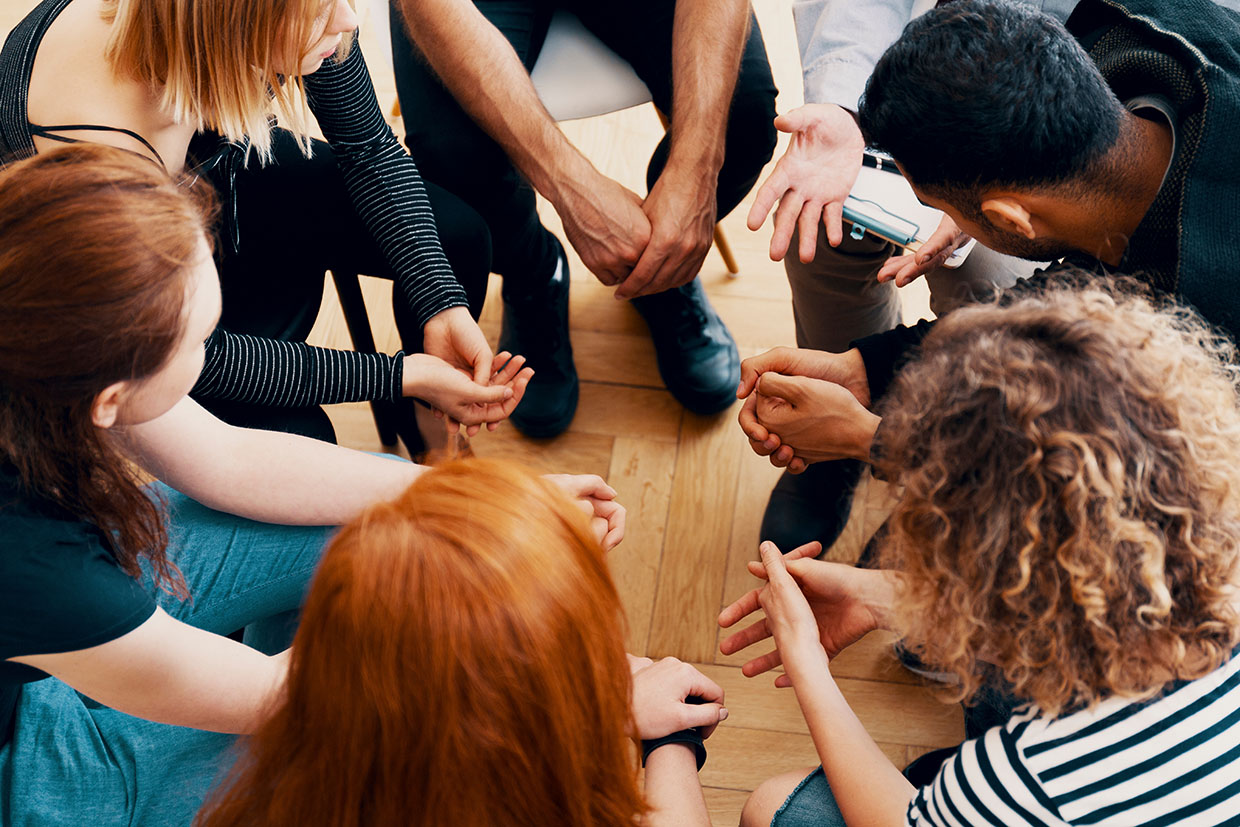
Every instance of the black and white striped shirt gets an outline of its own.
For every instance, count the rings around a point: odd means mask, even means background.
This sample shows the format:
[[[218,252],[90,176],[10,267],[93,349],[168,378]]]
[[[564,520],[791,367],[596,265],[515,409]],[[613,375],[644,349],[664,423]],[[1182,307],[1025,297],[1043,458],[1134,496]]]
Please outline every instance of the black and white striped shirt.
[[[1201,679],[1177,684],[1154,700],[1134,702],[1120,698],[1108,699],[1094,708],[1054,718],[1040,714],[1036,707],[1020,710],[1006,724],[964,744],[958,754],[946,763],[932,784],[921,789],[910,806],[907,821],[912,826],[1025,827],[1029,825],[1100,825],[1104,827],[1240,825],[1240,656]]]

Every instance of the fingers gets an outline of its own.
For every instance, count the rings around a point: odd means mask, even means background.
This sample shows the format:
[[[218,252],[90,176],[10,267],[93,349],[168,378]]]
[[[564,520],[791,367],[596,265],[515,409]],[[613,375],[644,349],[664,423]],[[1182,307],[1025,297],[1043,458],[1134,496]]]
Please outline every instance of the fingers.
[[[609,551],[618,545],[623,539],[625,531],[627,516],[626,508],[613,500],[590,499],[596,518],[602,522],[603,533],[599,540],[601,545],[605,551]]]
[[[836,201],[825,205],[823,216],[823,223],[827,234],[828,242],[832,248],[837,247],[843,242],[843,202]],[[814,251],[811,251],[808,259],[804,253],[804,242],[802,242],[802,261],[806,263],[813,261]]]
[[[801,211],[804,198],[794,190],[791,189],[784,193],[778,207],[775,212],[774,224],[769,253],[772,261],[781,261],[786,254]]]
[[[746,223],[749,230],[754,231],[760,229],[766,218],[779,199],[788,189],[786,177],[777,166],[770,176],[762,183],[755,195],[754,202],[747,216]]]
[[[494,385],[507,385],[512,382],[524,366],[527,359],[521,355],[513,355],[506,350],[495,355],[492,364],[492,374],[489,382]]]
[[[816,558],[822,551],[822,544],[817,541],[812,541],[795,548],[784,555],[785,562],[807,558]]]
[[[718,624],[724,628],[730,627],[743,618],[759,609],[758,600],[758,590],[754,589],[744,595],[722,610],[718,617]],[[723,650],[725,654],[730,654],[737,649]]]
[[[760,377],[757,386],[758,393],[765,396],[780,398],[795,406],[803,401],[805,397],[805,391],[802,377],[788,376],[773,372],[765,372]]]
[[[734,654],[754,644],[771,637],[771,631],[766,619],[763,618],[743,629],[730,635],[720,642],[720,652],[726,655]]]
[[[798,257],[802,263],[808,263],[813,261],[817,245],[819,220],[823,215],[823,206],[819,201],[807,200],[802,207],[797,220],[799,235]]]
[[[777,649],[753,659],[745,663],[742,667],[742,674],[748,677],[754,677],[782,665],[782,657]]]
[[[651,244],[647,246],[637,263],[616,290],[613,295],[615,299],[620,300],[630,299],[640,294],[653,280],[664,260],[663,254],[655,249],[655,245]]]
[[[798,588],[785,566],[782,553],[774,543],[769,541],[764,541],[760,546],[759,551],[763,565],[766,571],[768,583],[777,589],[790,587]]]
[[[757,406],[759,399],[755,396],[751,396],[745,400],[738,414],[738,423],[745,434],[749,439],[756,453],[765,456],[778,447],[778,438],[773,436],[757,419]],[[774,444],[768,447],[768,440],[774,439]]]
[[[698,729],[702,738],[706,739],[711,736],[719,723],[727,719],[729,713],[722,703],[710,703],[708,704],[685,704],[682,713],[682,720],[683,728],[687,729],[691,728]]]

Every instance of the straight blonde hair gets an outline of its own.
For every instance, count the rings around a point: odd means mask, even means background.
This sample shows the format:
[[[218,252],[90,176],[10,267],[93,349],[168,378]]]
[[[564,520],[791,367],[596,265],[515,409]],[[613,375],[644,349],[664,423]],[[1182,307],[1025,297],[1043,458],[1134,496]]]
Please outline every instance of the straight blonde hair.
[[[332,8],[333,0],[105,0],[104,17],[113,27],[105,55],[117,74],[162,90],[161,106],[179,122],[217,131],[232,142],[247,140],[263,162],[270,160],[272,149],[271,127],[274,120],[298,136],[304,153],[310,155],[309,112],[300,65],[315,23]],[[336,59],[346,56],[352,38],[345,38]],[[277,66],[291,67],[291,73],[278,73]]]

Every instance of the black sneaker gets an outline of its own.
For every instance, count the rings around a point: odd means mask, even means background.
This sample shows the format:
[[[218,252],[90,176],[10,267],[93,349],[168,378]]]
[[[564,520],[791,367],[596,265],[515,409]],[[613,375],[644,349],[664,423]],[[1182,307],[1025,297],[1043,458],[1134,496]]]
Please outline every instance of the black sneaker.
[[[824,550],[830,548],[842,532],[851,511],[852,497],[863,466],[859,460],[842,460],[810,464],[802,474],[783,473],[771,493],[762,520],[760,537],[775,543],[783,551],[791,550],[812,541],[820,542]]]
[[[711,415],[727,409],[736,400],[736,389],[740,380],[740,360],[735,341],[708,301],[699,281],[696,277],[690,284],[653,295],[634,299],[633,304],[649,326],[656,350],[658,367],[666,387],[685,408],[696,414]]]
[[[568,325],[569,275],[567,260],[562,247],[557,240],[559,251],[555,273],[545,286],[531,295],[513,298],[505,294],[499,349],[524,356],[536,373],[527,387],[523,398],[509,418],[522,434],[536,438],[548,438],[562,433],[572,421],[578,404],[579,384],[573,360]]]

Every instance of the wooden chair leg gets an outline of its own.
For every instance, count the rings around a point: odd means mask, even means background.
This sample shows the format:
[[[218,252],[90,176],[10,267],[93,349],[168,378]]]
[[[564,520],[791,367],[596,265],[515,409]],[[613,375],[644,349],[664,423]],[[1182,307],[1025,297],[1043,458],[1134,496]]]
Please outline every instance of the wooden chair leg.
[[[339,298],[347,328],[355,351],[369,353],[377,352],[371,327],[360,285],[358,274],[331,271],[333,282]],[[397,442],[397,432],[394,406],[390,402],[374,400],[370,404],[380,440],[384,446],[395,446]]]
[[[739,268],[729,243],[720,224],[716,224],[714,231],[714,243],[718,250],[728,270],[729,276],[736,277],[739,275]]]

